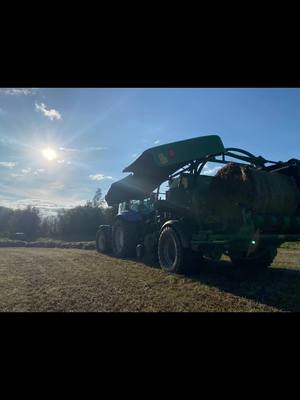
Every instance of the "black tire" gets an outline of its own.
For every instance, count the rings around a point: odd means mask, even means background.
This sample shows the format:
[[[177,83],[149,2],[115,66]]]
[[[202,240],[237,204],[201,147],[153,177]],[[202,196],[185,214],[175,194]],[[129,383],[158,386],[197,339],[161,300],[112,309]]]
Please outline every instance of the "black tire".
[[[207,250],[204,254],[204,259],[210,261],[215,262],[219,262],[221,259],[223,252],[223,248],[213,248],[208,252]]]
[[[96,248],[99,253],[109,253],[111,250],[111,243],[110,232],[108,228],[104,227],[100,227],[96,235]]]
[[[233,254],[229,254],[232,264],[236,267],[245,269],[262,270],[267,268],[271,265],[277,254],[277,248],[274,246],[264,247],[259,249],[252,255],[247,257],[243,257],[237,256]]]
[[[162,231],[159,237],[158,246],[158,257],[160,266],[164,271],[172,273],[182,273],[187,272],[187,265],[184,264],[187,260],[187,252],[182,245],[179,237],[175,230],[171,227],[165,227]]]
[[[112,247],[114,255],[118,257],[127,257],[134,256],[136,251],[136,247],[138,243],[138,227],[136,223],[130,222],[120,219],[118,219],[114,224],[112,228]]]

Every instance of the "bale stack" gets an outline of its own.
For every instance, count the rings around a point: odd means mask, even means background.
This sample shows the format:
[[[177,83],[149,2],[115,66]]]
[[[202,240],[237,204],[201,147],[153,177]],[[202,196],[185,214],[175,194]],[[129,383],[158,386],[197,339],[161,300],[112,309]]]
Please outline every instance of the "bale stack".
[[[284,215],[288,216],[295,215],[299,212],[300,196],[299,190],[293,178],[279,173],[272,173],[242,166],[232,163],[221,168],[211,182],[208,195],[208,199],[209,211],[215,216],[222,219],[226,229],[235,230],[242,224],[242,213],[240,205],[248,208],[257,214],[280,215]]]

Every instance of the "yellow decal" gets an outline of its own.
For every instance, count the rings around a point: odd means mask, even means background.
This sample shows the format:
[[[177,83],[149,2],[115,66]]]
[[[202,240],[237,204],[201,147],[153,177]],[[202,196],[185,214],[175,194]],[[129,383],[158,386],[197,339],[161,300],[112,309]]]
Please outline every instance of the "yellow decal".
[[[159,156],[160,163],[162,164],[166,164],[168,163],[168,159],[169,158],[165,157],[165,155],[161,153],[157,156]]]

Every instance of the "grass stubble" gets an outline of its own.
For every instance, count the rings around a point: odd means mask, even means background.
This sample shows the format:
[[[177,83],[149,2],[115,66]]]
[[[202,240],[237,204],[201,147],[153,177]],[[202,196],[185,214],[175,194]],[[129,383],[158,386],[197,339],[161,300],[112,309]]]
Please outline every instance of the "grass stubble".
[[[169,275],[155,266],[131,260],[118,259],[111,256],[99,254],[94,251],[86,251],[78,249],[38,248],[0,248],[0,311],[39,312],[246,312],[300,311],[300,249],[287,246],[281,249],[271,268],[258,274],[245,275],[243,271],[235,271],[226,257],[220,263],[212,263],[200,266],[198,272],[190,276]]]

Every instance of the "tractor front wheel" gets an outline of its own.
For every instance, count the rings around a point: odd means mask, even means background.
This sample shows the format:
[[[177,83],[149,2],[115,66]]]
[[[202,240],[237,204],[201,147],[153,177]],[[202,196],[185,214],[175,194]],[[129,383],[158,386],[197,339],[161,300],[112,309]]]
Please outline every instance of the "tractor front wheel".
[[[98,252],[103,253],[107,253],[111,251],[111,246],[110,233],[108,228],[104,227],[100,227],[96,235],[96,248]]]
[[[119,218],[114,224],[112,228],[112,246],[114,255],[118,257],[129,257],[135,255],[136,247],[138,243],[138,228],[135,223],[126,221]]]

